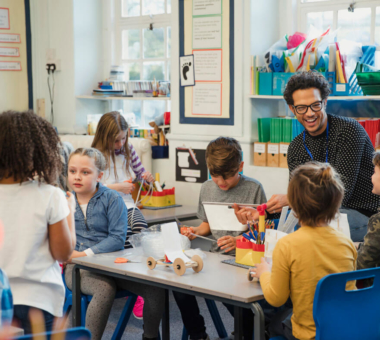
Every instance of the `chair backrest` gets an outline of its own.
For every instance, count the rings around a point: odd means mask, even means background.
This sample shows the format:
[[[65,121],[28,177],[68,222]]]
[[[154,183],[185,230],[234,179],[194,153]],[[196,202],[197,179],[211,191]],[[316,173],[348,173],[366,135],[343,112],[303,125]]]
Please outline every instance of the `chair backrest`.
[[[318,283],[316,288],[313,306],[313,315],[316,326],[316,340],[349,339],[380,339],[380,267],[351,272],[332,274],[321,279]],[[346,291],[346,284],[348,281],[365,279],[374,278],[373,285],[369,287],[350,291]]]
[[[48,340],[55,334],[65,334],[64,340],[78,340],[76,339],[84,340],[91,340],[91,332],[87,329],[83,327],[78,327],[76,328],[71,328],[64,331],[50,332],[43,333],[39,334],[31,334],[15,338],[13,339],[22,340],[32,340],[37,337]]]

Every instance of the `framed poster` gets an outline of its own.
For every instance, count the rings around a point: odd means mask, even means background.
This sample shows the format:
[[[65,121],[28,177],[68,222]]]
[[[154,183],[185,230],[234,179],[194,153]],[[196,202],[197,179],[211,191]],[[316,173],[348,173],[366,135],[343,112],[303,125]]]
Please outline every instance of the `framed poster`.
[[[180,56],[194,54],[195,87],[180,87],[180,124],[234,125],[234,38],[233,34],[234,20],[234,0],[179,0],[179,36],[180,48],[179,52]]]

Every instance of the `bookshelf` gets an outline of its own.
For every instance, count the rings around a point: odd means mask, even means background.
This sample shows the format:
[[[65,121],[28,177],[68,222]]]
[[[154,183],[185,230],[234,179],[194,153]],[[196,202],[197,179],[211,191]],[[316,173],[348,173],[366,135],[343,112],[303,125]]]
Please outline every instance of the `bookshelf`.
[[[77,99],[81,99],[100,100],[145,100],[156,100],[154,101],[161,100],[171,100],[171,97],[121,97],[117,96],[113,97],[112,96],[108,97],[99,96],[87,95],[80,95],[76,96]]]

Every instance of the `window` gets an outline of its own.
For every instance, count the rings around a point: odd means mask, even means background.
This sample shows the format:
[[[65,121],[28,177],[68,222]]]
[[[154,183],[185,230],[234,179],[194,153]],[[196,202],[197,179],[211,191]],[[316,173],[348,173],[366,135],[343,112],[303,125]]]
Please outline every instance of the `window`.
[[[340,28],[337,34],[338,41],[345,39],[363,43],[364,44],[371,44],[375,43],[380,44],[380,5],[378,0],[355,0],[350,1],[344,0],[298,0],[298,13],[299,31],[307,32],[312,24],[316,29],[324,31],[329,27],[334,30]],[[352,3],[353,10],[349,11]]]
[[[125,73],[125,81],[139,80],[162,81],[170,81],[171,35],[171,0],[115,0],[115,20],[116,24],[115,41],[115,59],[119,65],[123,65]],[[124,100],[122,106],[125,113],[133,112],[136,116],[136,120],[141,128],[148,128],[148,122],[152,120],[166,111],[170,110],[170,100]]]

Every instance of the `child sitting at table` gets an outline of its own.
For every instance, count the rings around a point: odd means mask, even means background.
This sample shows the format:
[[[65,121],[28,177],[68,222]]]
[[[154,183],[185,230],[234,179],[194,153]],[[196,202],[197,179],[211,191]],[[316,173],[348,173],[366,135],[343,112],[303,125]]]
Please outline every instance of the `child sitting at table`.
[[[73,258],[117,251],[124,249],[124,244],[126,237],[127,229],[130,233],[127,217],[127,210],[122,198],[117,192],[106,187],[100,183],[106,164],[105,158],[99,150],[92,148],[80,148],[70,155],[68,166],[68,183],[75,193],[76,206],[75,220],[77,243],[69,262]],[[91,331],[93,340],[101,339],[103,334],[114,299],[117,288],[130,291],[145,298],[143,318],[144,322],[144,330],[143,339],[157,339],[164,306],[164,290],[160,288],[94,273],[81,269],[81,293],[93,296],[87,310],[85,326]],[[65,270],[65,278],[68,288],[72,290],[72,276],[73,264],[68,264]]]
[[[362,243],[358,243],[358,250],[357,269],[362,269],[376,267],[380,267],[380,211],[369,218],[367,233]],[[380,195],[380,152],[376,152],[373,157],[374,171],[372,178],[373,189],[372,192],[377,195]],[[365,280],[366,285],[371,280]]]
[[[259,278],[265,299],[270,304],[275,307],[281,307],[290,297],[294,308],[283,308],[271,321],[269,328],[270,337],[283,336],[289,340],[300,339],[314,339],[316,335],[316,328],[313,317],[313,302],[315,290],[319,280],[329,274],[356,270],[357,253],[353,242],[342,233],[330,227],[329,224],[338,212],[344,195],[344,188],[339,176],[329,164],[311,162],[294,169],[288,189],[288,201],[299,220],[301,226],[299,230],[280,239],[274,248],[272,270],[264,258],[252,271],[252,276]],[[350,281],[347,285],[347,290],[355,289],[355,281]]]
[[[206,181],[202,186],[199,199],[198,212],[198,216],[203,222],[197,227],[193,227],[185,234],[191,239],[195,239],[189,232],[203,236],[212,235],[212,237],[218,241],[212,247],[211,252],[224,252],[230,255],[235,255],[236,239],[241,237],[242,232],[230,230],[217,230],[210,227],[202,202],[219,202],[249,204],[260,204],[266,202],[266,197],[261,184],[256,180],[240,174],[243,169],[242,152],[240,145],[234,138],[224,137],[219,137],[208,144],[206,151],[206,162],[211,175],[211,180]],[[199,339],[208,339],[205,326],[204,320],[200,313],[198,305],[195,296],[172,291],[181,313],[184,324],[192,340]],[[248,309],[243,309],[243,321],[244,335],[246,339],[252,339],[253,321],[253,313]],[[235,307],[225,304],[229,311],[233,315]]]

